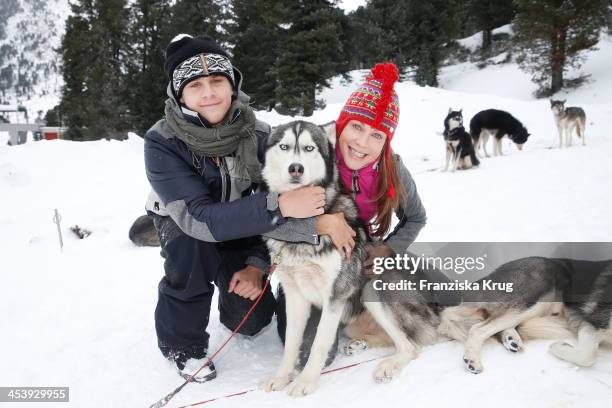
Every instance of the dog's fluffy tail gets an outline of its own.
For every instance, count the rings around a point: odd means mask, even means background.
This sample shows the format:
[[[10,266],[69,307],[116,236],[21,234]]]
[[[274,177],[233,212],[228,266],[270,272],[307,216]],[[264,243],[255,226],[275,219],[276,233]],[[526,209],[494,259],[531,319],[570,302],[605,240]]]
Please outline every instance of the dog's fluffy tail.
[[[551,340],[560,339],[565,339],[574,337],[574,333],[569,328],[566,319],[562,317],[548,316],[541,316],[526,321],[517,327],[517,330],[523,340],[538,339],[547,339]]]

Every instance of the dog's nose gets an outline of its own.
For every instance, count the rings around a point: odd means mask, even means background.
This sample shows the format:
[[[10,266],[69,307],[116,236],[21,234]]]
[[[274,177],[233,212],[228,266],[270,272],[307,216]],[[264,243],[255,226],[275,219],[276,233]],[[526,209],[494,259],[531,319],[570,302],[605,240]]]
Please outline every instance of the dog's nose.
[[[302,176],[304,172],[304,166],[298,163],[291,163],[288,170],[291,176],[296,177]]]

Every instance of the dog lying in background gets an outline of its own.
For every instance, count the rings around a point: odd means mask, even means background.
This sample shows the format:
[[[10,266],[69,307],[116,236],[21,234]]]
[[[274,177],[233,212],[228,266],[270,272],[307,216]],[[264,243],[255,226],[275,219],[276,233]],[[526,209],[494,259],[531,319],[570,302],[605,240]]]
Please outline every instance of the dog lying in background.
[[[550,102],[556,126],[557,126],[559,138],[559,149],[565,144],[566,148],[571,146],[572,134],[575,128],[578,137],[582,139],[582,145],[585,146],[585,137],[586,115],[584,110],[579,107],[565,107],[565,100],[552,100],[551,98]]]
[[[528,257],[505,263],[484,279],[503,284],[513,284],[512,292],[499,291],[494,294],[481,292],[467,294],[462,305],[446,309],[443,313],[447,319],[460,322],[462,317],[469,316],[470,325],[474,315],[481,315],[485,320],[470,326],[465,343],[464,363],[469,372],[480,373],[483,369],[480,354],[483,343],[496,333],[505,332],[513,335],[515,343],[520,344],[520,334],[512,332],[515,327],[528,323],[530,336],[534,338],[566,338],[574,332],[578,334],[576,346],[561,341],[550,345],[550,352],[557,357],[580,366],[590,366],[594,364],[600,342],[612,340],[612,260],[602,261],[590,261],[536,257]],[[564,315],[560,325],[559,318]]]

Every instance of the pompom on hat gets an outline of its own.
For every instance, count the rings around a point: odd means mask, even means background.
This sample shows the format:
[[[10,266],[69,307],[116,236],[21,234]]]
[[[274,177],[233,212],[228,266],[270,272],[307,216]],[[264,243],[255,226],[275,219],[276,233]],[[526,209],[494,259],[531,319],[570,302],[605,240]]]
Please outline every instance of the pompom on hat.
[[[399,100],[393,86],[399,78],[399,71],[394,63],[382,63],[376,65],[366,77],[364,82],[353,92],[342,109],[336,123],[336,138],[340,136],[346,125],[351,120],[356,120],[367,124],[373,128],[383,132],[387,135],[386,144],[386,161],[387,171],[389,171],[389,161],[391,152],[390,143],[398,124],[399,118]],[[393,197],[395,193],[393,184],[391,182],[387,193],[388,197]]]

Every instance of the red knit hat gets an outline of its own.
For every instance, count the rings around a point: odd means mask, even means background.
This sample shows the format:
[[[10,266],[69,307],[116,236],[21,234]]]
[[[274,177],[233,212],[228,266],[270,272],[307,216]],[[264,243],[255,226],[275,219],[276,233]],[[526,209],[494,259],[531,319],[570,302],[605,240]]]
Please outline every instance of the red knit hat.
[[[399,76],[398,69],[394,63],[382,63],[375,66],[362,84],[351,95],[342,109],[336,123],[336,137],[339,137],[347,123],[351,120],[357,120],[383,132],[387,135],[386,144],[386,161],[387,169],[389,173],[389,157],[391,153],[390,144],[399,120],[399,99],[393,87]],[[393,184],[390,180],[390,185],[387,195],[392,198],[395,193]]]

